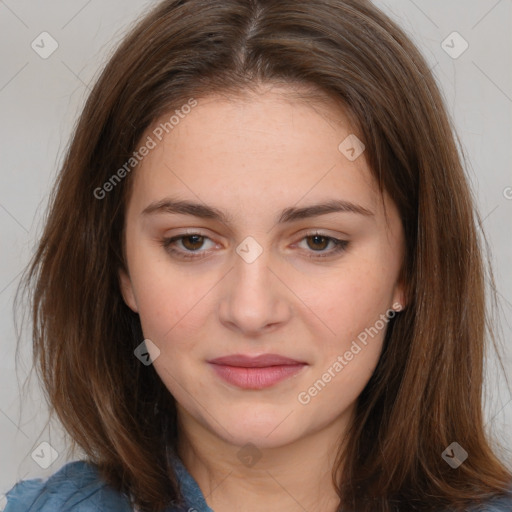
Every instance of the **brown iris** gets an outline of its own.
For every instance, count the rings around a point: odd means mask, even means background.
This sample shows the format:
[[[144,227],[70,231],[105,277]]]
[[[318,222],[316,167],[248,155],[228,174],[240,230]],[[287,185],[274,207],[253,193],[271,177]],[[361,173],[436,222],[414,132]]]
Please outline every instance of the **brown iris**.
[[[189,236],[184,236],[182,239],[182,243],[184,247],[188,250],[192,251],[200,249],[204,242],[204,237],[200,235],[187,235]],[[184,242],[192,240],[192,242],[190,245]]]
[[[329,238],[321,235],[312,235],[307,237],[306,237],[308,241],[308,245],[311,249],[318,250],[322,250],[326,248],[329,242]],[[310,238],[315,240],[314,244],[319,243],[320,243],[319,240],[323,240],[326,244],[322,244],[321,243],[322,247],[316,247],[316,249],[312,247],[309,243]]]

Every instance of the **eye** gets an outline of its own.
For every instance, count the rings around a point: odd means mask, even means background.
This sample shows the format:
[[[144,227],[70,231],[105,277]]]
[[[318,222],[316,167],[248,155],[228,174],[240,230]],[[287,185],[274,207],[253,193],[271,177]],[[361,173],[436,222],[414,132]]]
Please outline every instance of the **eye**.
[[[198,233],[189,233],[191,234],[180,235],[170,238],[161,239],[162,246],[171,254],[183,259],[197,259],[205,256],[205,251],[200,251],[206,240],[211,240],[207,237]],[[175,248],[178,242],[185,248],[184,250]]]
[[[335,238],[321,233],[316,232],[307,235],[300,241],[305,240],[308,248],[312,250],[313,253],[319,253],[308,256],[312,258],[319,258],[331,256],[339,253],[343,251],[348,247],[349,243],[348,241]],[[325,250],[331,243],[331,250],[325,252]]]
[[[193,260],[207,257],[210,250],[215,247],[215,243],[208,237],[199,233],[187,233],[169,238],[164,238],[160,242],[167,252],[174,257],[184,260]],[[309,253],[308,258],[325,258],[342,252],[348,247],[349,243],[347,240],[343,240],[319,233],[312,233],[302,238],[298,246],[305,242],[307,247],[301,246]],[[208,241],[210,245],[208,248]]]

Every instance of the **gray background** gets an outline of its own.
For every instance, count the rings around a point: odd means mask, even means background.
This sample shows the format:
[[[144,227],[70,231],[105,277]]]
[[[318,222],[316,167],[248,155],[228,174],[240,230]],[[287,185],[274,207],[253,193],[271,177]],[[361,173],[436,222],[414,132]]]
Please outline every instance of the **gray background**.
[[[20,411],[20,388],[31,365],[28,330],[24,333],[18,372],[15,368],[16,335],[13,324],[12,302],[21,271],[31,255],[42,226],[42,218],[49,193],[75,121],[92,83],[112,50],[134,21],[154,3],[134,0],[86,0],[48,1],[0,0],[1,69],[0,74],[0,140],[2,149],[0,171],[0,476],[0,511],[5,503],[2,496],[17,480],[51,475],[68,461],[63,436],[58,424],[47,424],[47,413],[36,378],[31,379],[28,394]],[[467,169],[483,220],[482,226],[489,240],[499,299],[506,373],[512,374],[511,324],[512,301],[511,240],[512,198],[512,70],[509,53],[512,48],[512,0],[375,0],[376,4],[397,20],[423,51],[439,82],[468,160]],[[512,398],[503,373],[490,353],[486,391],[486,424],[499,453],[512,460]],[[30,46],[45,30],[58,42],[58,49],[45,60]],[[443,44],[452,46],[451,53],[461,50],[463,40],[447,36],[457,31],[470,47],[456,59],[443,49]],[[54,461],[49,447],[41,442],[49,443],[58,454]],[[36,461],[51,463],[45,470]]]

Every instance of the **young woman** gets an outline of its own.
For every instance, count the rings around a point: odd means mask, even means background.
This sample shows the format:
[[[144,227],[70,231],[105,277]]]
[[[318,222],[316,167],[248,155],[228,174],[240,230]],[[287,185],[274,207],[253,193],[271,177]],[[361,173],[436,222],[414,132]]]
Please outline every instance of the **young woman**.
[[[102,73],[82,113],[57,184],[42,239],[25,279],[32,301],[35,356],[52,408],[87,459],[69,463],[47,480],[20,481],[8,494],[7,511],[266,511],[351,512],[512,510],[512,472],[493,452],[484,430],[481,400],[486,333],[484,268],[476,226],[477,217],[440,92],[422,56],[398,26],[365,0],[165,0],[144,18],[123,42]]]

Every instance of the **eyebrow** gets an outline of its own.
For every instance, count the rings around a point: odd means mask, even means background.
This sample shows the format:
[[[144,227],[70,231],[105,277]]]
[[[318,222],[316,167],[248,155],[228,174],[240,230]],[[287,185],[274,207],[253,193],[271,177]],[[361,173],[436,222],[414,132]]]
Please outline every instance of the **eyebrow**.
[[[230,215],[214,207],[205,204],[182,200],[177,200],[169,198],[165,198],[148,205],[141,213],[142,216],[153,214],[181,214],[194,216],[200,218],[216,220],[228,225],[232,223],[233,217]],[[353,213],[365,216],[374,216],[373,212],[363,206],[344,200],[333,200],[304,207],[290,207],[283,210],[278,218],[277,223],[282,224],[333,213]]]

